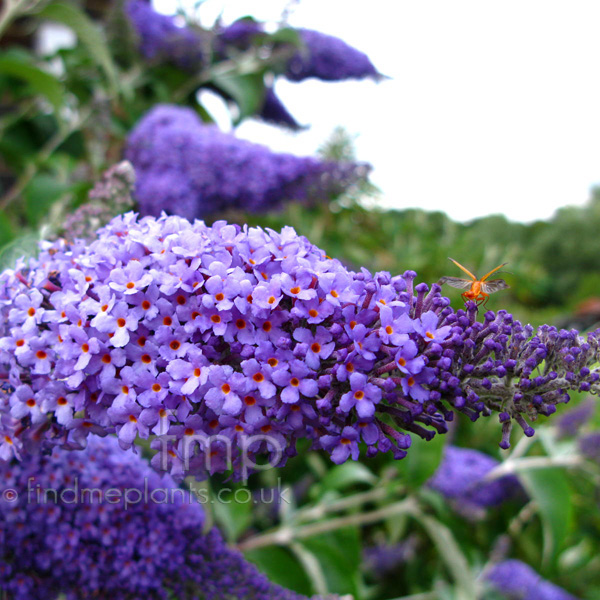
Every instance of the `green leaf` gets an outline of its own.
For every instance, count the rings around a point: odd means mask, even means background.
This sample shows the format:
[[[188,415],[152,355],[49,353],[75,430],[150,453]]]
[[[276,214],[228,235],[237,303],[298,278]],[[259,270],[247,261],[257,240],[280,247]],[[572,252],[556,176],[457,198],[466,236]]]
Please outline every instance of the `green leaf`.
[[[567,477],[563,469],[555,467],[544,469],[533,469],[520,471],[519,476],[526,490],[532,499],[536,502],[543,526],[544,541],[543,560],[554,562],[558,553],[561,549],[572,524],[573,515],[572,496]]]
[[[4,212],[0,212],[0,249],[14,239],[15,235],[15,226]]]
[[[412,441],[411,446],[406,457],[395,464],[405,483],[413,489],[417,489],[434,474],[440,463],[443,451],[445,441],[443,435],[437,435],[430,441],[426,441],[416,435],[412,435]]]
[[[457,600],[471,600],[477,597],[475,581],[468,562],[459,545],[453,535],[451,530],[440,521],[429,516],[417,513],[413,515],[418,522],[420,522],[435,545],[439,554],[446,566],[456,585],[456,594]]]
[[[244,553],[246,558],[258,566],[259,568],[271,581],[284,587],[305,595],[309,595],[312,591],[310,582],[305,570],[299,567],[298,560],[287,549],[277,546],[271,546],[263,548],[251,550]]]
[[[212,83],[219,88],[226,94],[235,100],[239,108],[240,114],[238,120],[239,122],[244,118],[259,112],[264,101],[265,93],[265,87],[262,73],[253,73],[245,74],[227,73],[225,74],[215,74],[212,78]]]
[[[59,110],[63,102],[64,89],[61,83],[57,78],[20,57],[12,56],[0,56],[0,73],[9,75],[27,82],[33,91],[45,97],[52,105],[55,111]]]
[[[56,180],[53,176],[46,174],[37,174],[29,183],[24,191],[26,215],[30,224],[37,225],[45,220],[53,203],[70,190],[70,185]]]
[[[13,269],[17,260],[22,257],[29,258],[37,255],[38,251],[38,243],[40,239],[38,232],[26,232],[1,248],[0,251],[0,271],[7,269]]]
[[[246,488],[239,488],[232,493],[226,494],[224,493],[220,494],[213,505],[215,519],[217,521],[229,542],[235,542],[244,531],[248,528],[252,521],[252,501],[249,495],[250,491]]]
[[[92,21],[83,11],[73,4],[66,2],[55,1],[48,4],[37,12],[37,16],[62,23],[73,30],[81,43],[85,46],[92,57],[104,71],[111,88],[111,92],[115,94],[118,89],[118,80],[117,71],[112,59],[106,42],[99,30]]]
[[[304,539],[301,545],[317,558],[324,574],[329,592],[339,594],[353,594],[356,598],[358,591],[357,584],[361,560],[361,548],[358,528],[353,527],[348,527],[326,534]]]
[[[340,490],[358,484],[368,484],[372,485],[376,483],[378,479],[365,465],[359,462],[347,462],[331,468],[323,478],[321,484],[324,490]]]
[[[282,28],[273,33],[269,35],[269,41],[274,42],[286,43],[291,44],[298,47],[302,47],[303,43],[297,30],[293,28]]]

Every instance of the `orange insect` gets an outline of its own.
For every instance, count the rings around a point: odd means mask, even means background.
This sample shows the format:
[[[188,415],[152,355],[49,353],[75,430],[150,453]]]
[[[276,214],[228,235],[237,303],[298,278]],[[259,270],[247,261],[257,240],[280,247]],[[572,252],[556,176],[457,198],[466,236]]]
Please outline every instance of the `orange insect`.
[[[454,288],[468,290],[460,295],[466,303],[469,300],[477,302],[477,306],[481,305],[485,306],[489,298],[489,295],[499,290],[509,288],[509,285],[502,279],[494,279],[486,282],[488,277],[508,263],[503,263],[495,268],[480,279],[479,279],[467,269],[452,258],[449,258],[454,264],[471,277],[471,280],[453,277],[442,277],[438,282],[439,286],[445,283]]]

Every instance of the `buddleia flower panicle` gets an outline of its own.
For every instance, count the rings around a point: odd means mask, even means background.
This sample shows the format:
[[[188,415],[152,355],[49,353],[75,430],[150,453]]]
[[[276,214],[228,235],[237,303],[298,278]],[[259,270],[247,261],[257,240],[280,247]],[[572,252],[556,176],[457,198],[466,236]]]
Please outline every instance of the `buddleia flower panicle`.
[[[508,600],[577,600],[577,598],[561,588],[542,578],[533,568],[519,560],[506,560],[493,566],[486,574],[486,580]]]
[[[370,167],[353,163],[342,163],[273,152],[265,146],[253,143],[222,132],[215,126],[204,124],[192,109],[168,105],[159,105],[147,113],[129,135],[126,148],[126,157],[135,167],[137,182],[135,194],[142,213],[158,216],[163,210],[172,211],[191,219],[231,209],[247,210],[251,212],[268,210],[290,200],[315,202],[329,199],[339,194],[365,176]]]
[[[285,127],[293,131],[298,131],[304,129],[289,112],[277,95],[276,95],[272,86],[265,89],[265,97],[260,111],[257,116],[264,121],[271,124]]]
[[[213,49],[217,54],[227,56],[231,50],[244,51],[248,49],[256,38],[265,35],[264,25],[251,18],[246,17],[237,20],[226,26],[219,26],[216,31],[215,39],[213,43]]]
[[[96,231],[102,226],[108,223],[115,215],[127,212],[133,208],[134,204],[132,193],[135,183],[135,173],[132,165],[127,161],[122,161],[108,169],[102,176],[101,180],[93,187],[88,196],[88,201],[65,218],[61,234],[69,239],[82,238],[93,240],[96,236]]]
[[[600,464],[600,431],[596,430],[580,436],[577,441],[578,449],[581,455]]]
[[[298,51],[287,63],[284,76],[291,81],[298,82],[310,78],[315,78],[327,81],[335,81],[370,78],[379,79],[381,76],[366,54],[351,46],[339,38],[309,29],[297,29],[303,45]]]
[[[417,553],[418,544],[415,536],[409,536],[408,538],[400,542],[392,544],[380,544],[366,547],[363,552],[363,568],[365,572],[376,579],[381,580],[388,578],[397,577],[399,570],[405,565],[414,559]]]
[[[155,12],[150,3],[140,0],[127,0],[125,4],[125,13],[138,39],[139,51],[146,59],[155,63],[171,62],[178,67],[187,71],[199,71],[205,61],[205,54],[204,50],[206,43],[200,32],[190,27],[177,25],[175,18]]]
[[[204,511],[198,498],[181,489],[167,476],[161,477],[139,456],[122,452],[115,438],[92,439],[84,451],[59,451],[56,447],[51,455],[33,454],[21,462],[0,464],[4,488],[0,506],[0,589],[14,600],[46,600],[60,595],[68,600],[83,598],[110,598],[120,600],[177,598],[181,599],[228,600],[233,598],[263,600],[301,600],[305,597],[273,584],[238,552],[229,548],[216,528],[204,533]]]
[[[517,478],[511,475],[504,476],[493,480],[487,480],[486,476],[496,467],[500,464],[498,460],[475,449],[462,448],[450,445],[445,447],[442,460],[432,478],[428,481],[428,485],[440,493],[449,500],[457,511],[471,518],[483,513],[483,509],[497,506],[509,499],[522,489]]]
[[[542,327],[536,336],[505,313],[486,313],[484,323],[475,321],[475,308],[455,313],[436,285],[414,284],[415,271],[392,277],[389,273],[352,272],[287,226],[281,232],[217,222],[211,226],[174,216],[138,218],[130,212],[111,221],[91,244],[82,241],[43,243],[39,257],[0,274],[0,368],[9,390],[0,404],[0,459],[9,459],[43,447],[83,448],[89,434],[117,433],[122,448],[130,448],[137,437],[154,439],[154,466],[179,478],[232,469],[236,476],[245,476],[263,454],[271,466],[284,464],[296,451],[296,441],[306,438],[338,463],[365,453],[392,452],[397,459],[406,455],[413,433],[427,439],[444,432],[456,409],[474,419],[498,411],[504,427],[503,446],[509,441],[506,429],[513,420],[532,433],[524,418],[551,413],[557,403],[566,401],[568,388],[596,392],[598,375],[587,367],[597,360],[596,333],[586,341],[576,334]],[[544,360],[546,366],[539,376],[534,370]]]
[[[577,436],[580,431],[587,423],[591,421],[596,409],[596,400],[590,396],[579,403],[578,405],[571,408],[559,416],[554,423],[559,437],[572,437]]]
[[[445,322],[454,328],[458,350],[453,357],[452,375],[439,390],[455,394],[454,406],[475,420],[480,416],[497,412],[502,426],[501,448],[509,448],[513,423],[517,423],[528,437],[535,433],[531,424],[541,415],[548,416],[556,412],[557,404],[569,402],[569,390],[598,393],[599,370],[591,368],[598,362],[600,329],[583,337],[575,330],[560,330],[544,324],[535,330],[531,325],[524,326],[506,311],[486,312],[482,323],[476,320],[477,310],[474,303],[469,303],[466,311],[460,310],[455,314],[450,314]]]

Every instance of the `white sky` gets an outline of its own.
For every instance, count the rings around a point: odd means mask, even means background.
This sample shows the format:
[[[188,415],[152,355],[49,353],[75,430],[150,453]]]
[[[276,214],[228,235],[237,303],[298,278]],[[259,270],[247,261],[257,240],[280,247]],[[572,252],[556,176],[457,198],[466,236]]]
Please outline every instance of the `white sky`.
[[[238,135],[265,144],[278,151],[312,155],[338,124],[356,136],[357,158],[373,164],[372,181],[382,189],[381,206],[398,208],[417,207],[429,210],[443,210],[457,221],[500,212],[519,222],[550,217],[559,206],[585,203],[591,186],[600,180],[600,4],[597,0],[501,0],[370,0],[367,7],[363,0],[300,0],[290,16],[289,25],[314,29],[339,37],[367,54],[379,71],[392,78],[377,84],[369,81],[329,83],[311,80],[295,84],[279,79],[275,92],[299,122],[312,125],[308,131],[294,134],[251,121],[238,128]],[[198,12],[202,24],[209,27],[222,10],[225,24],[249,13],[259,20],[278,21],[286,0],[206,0]],[[172,14],[178,4],[172,0],[154,0],[159,11]]]

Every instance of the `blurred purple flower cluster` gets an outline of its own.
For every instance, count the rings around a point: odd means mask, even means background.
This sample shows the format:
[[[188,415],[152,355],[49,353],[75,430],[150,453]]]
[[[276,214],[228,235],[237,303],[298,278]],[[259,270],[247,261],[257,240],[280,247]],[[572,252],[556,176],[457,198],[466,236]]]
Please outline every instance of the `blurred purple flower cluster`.
[[[282,45],[282,41],[272,42],[264,30],[264,24],[249,18],[240,19],[225,27],[219,25],[214,31],[203,34],[197,29],[177,25],[174,18],[154,11],[150,4],[142,0],[128,0],[125,6],[125,13],[139,41],[139,50],[146,60],[157,62],[170,62],[187,72],[198,72],[205,62],[206,57],[212,50],[213,60],[220,61],[227,59],[233,53],[248,51],[258,36],[262,38],[258,43],[267,45],[271,49]],[[285,77],[292,81],[300,81],[312,77],[327,81],[340,81],[350,79],[381,78],[366,54],[352,47],[339,38],[308,29],[298,29],[298,38],[302,47],[287,56],[283,65],[274,64],[269,67],[272,73],[282,72]],[[265,100],[255,116],[267,122],[297,130],[301,127],[275,94],[273,87],[265,87]]]
[[[493,566],[486,576],[487,581],[508,600],[577,600],[576,598],[561,588],[544,579],[528,565],[518,560],[506,560]]]
[[[96,597],[129,600],[134,598],[163,599],[175,597],[182,599],[224,600],[228,598],[251,598],[255,600],[302,600],[302,596],[272,584],[236,551],[229,549],[217,529],[203,533],[204,511],[196,499],[187,492],[178,488],[168,476],[160,477],[142,458],[122,452],[114,438],[91,439],[87,449],[79,452],[54,451],[50,456],[35,454],[18,463],[0,465],[0,471],[5,488],[0,504],[0,589],[14,600],[46,600],[62,593],[67,600]]]
[[[187,71],[196,71],[200,69],[204,61],[203,50],[204,43],[201,34],[191,28],[177,25],[174,18],[157,12],[152,7],[150,3],[143,0],[128,0],[125,5],[125,12],[139,40],[139,49],[141,53],[147,60],[155,62],[164,62],[168,61]]]
[[[349,45],[339,38],[308,29],[299,29],[298,32],[303,45],[293,57],[287,63],[285,73],[287,79],[298,82],[310,78],[315,78],[326,81],[340,81],[350,79],[362,79],[370,77],[377,79],[381,76],[366,54]]]
[[[389,273],[351,272],[288,227],[280,232],[216,223],[211,227],[177,217],[143,218],[130,213],[112,220],[93,243],[43,243],[40,256],[0,275],[0,366],[10,394],[0,402],[0,458],[8,459],[41,444],[83,448],[89,433],[116,432],[123,448],[131,448],[136,437],[156,435],[154,465],[180,478],[188,471],[197,476],[228,469],[232,458],[235,473],[244,475],[259,454],[269,455],[269,466],[284,464],[302,437],[329,453],[336,464],[359,455],[359,442],[365,442],[367,455],[391,451],[397,459],[406,455],[411,431],[427,439],[445,431],[455,408],[474,419],[498,411],[504,428],[502,446],[508,445],[507,424],[517,421],[528,435],[534,433],[522,415],[534,420],[539,412],[549,415],[555,403],[567,401],[567,389],[597,390],[598,375],[585,365],[597,361],[597,333],[585,340],[574,333],[542,327],[536,336],[504,313],[486,313],[484,323],[475,321],[476,309],[454,312],[438,286],[414,285],[415,272],[393,277]],[[539,376],[534,369],[543,359],[547,372]]]
[[[159,215],[164,209],[191,219],[233,208],[250,211],[264,211],[278,206],[285,200],[312,201],[328,198],[339,193],[366,174],[367,167],[351,163],[326,162],[315,158],[272,152],[267,147],[240,139],[203,123],[192,109],[168,105],[154,107],[129,134],[125,156],[135,166],[137,181],[136,196],[143,214]]]
[[[70,239],[81,238],[94,239],[99,228],[109,222],[115,215],[127,212],[133,208],[134,204],[132,193],[135,183],[135,175],[133,167],[129,162],[123,161],[111,167],[102,175],[102,179],[97,183],[89,193],[88,201],[78,208],[72,213],[66,216],[61,231],[62,235]]]
[[[442,461],[433,477],[429,480],[428,485],[452,501],[456,508],[468,515],[477,509],[497,506],[511,497],[521,489],[518,479],[513,476],[505,476],[492,480],[486,480],[486,477],[500,462],[490,456],[476,450],[449,446],[445,447]]]
[[[396,576],[399,569],[410,561],[414,559],[417,553],[417,537],[410,537],[405,540],[392,544],[383,544],[367,547],[363,553],[363,566],[364,570],[376,579],[382,579]]]
[[[325,81],[341,81],[351,79],[380,78],[381,76],[366,54],[351,46],[339,38],[306,28],[296,29],[301,46],[293,56],[286,61],[284,76],[291,81],[297,82],[310,78],[316,78]],[[219,47],[223,53],[229,47],[244,50],[250,47],[254,37],[265,33],[262,24],[250,19],[243,18],[237,21],[219,31],[217,37]]]
[[[560,437],[573,437],[577,435],[582,427],[584,427],[591,419],[595,411],[596,405],[596,400],[592,397],[588,397],[578,405],[570,409],[556,419],[555,426]]]

